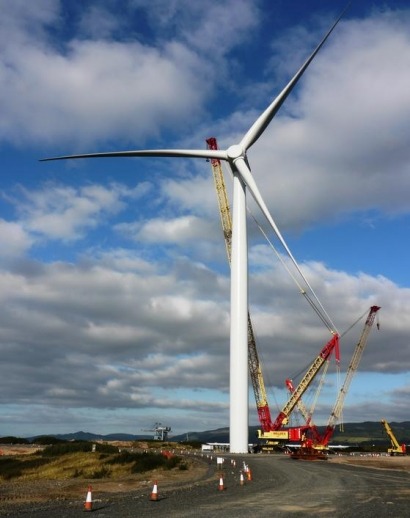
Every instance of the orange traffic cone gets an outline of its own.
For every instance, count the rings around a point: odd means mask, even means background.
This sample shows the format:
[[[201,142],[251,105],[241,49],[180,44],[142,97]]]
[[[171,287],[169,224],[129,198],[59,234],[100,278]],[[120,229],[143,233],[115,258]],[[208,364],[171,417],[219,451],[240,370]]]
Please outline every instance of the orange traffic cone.
[[[224,484],[223,476],[221,475],[219,479],[219,483],[218,490],[223,491],[225,489]]]
[[[150,498],[151,501],[157,501],[158,499],[158,490],[157,481],[155,481],[154,484]]]
[[[240,474],[240,485],[244,485],[245,481],[244,480],[244,476],[242,471]]]
[[[248,466],[247,473],[247,480],[250,481],[252,480],[252,473],[250,468]]]
[[[84,504],[84,510],[87,511],[92,511],[92,487],[90,486],[88,486],[88,492],[87,490],[86,500]]]

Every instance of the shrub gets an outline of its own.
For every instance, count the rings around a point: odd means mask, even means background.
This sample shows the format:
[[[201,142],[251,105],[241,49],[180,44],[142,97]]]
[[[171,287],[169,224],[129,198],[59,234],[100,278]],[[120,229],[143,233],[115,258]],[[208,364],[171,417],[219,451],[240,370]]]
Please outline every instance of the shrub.
[[[150,453],[138,453],[134,464],[131,469],[132,473],[141,473],[155,469],[161,468],[166,469],[172,469],[176,467],[180,462],[182,458],[175,456],[168,458],[164,457],[163,455]]]
[[[25,471],[36,469],[40,467],[48,462],[48,460],[39,458],[38,457],[32,458],[28,457],[23,460],[15,458],[0,458],[0,471],[1,477],[5,480],[9,480],[13,478],[17,478],[23,475]]]
[[[180,464],[181,460],[181,458],[176,456],[171,457],[167,458],[167,461],[164,467],[169,470],[174,468],[178,466]]]
[[[15,437],[13,436],[8,436],[4,437],[0,437],[0,444],[30,444],[30,443],[27,439]]]
[[[16,459],[8,458],[0,458],[0,471],[1,475],[4,480],[9,480],[16,477],[20,476],[22,472],[21,461]]]
[[[126,451],[124,451],[108,460],[107,459],[107,463],[112,465],[117,464],[126,464],[131,463],[139,461],[137,460],[144,454],[138,453],[133,453]]]
[[[41,455],[45,457],[52,457],[59,456],[72,453],[83,452],[92,452],[92,444],[95,444],[87,441],[73,441],[71,442],[66,442],[59,444],[51,445],[47,447],[42,451]],[[98,452],[110,454],[118,452],[118,448],[110,445],[104,444],[96,444],[96,448],[95,451]]]
[[[62,439],[59,439],[53,436],[40,436],[34,439],[33,439],[32,443],[40,445],[53,445],[68,442]]]

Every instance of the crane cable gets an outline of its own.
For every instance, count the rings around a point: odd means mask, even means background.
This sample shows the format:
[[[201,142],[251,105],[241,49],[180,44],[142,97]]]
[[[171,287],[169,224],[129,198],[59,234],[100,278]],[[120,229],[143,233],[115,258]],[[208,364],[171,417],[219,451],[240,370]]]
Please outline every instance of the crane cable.
[[[357,320],[352,323],[350,327],[345,330],[340,336],[342,337],[348,333],[354,326],[358,324],[358,323],[368,312],[368,310],[366,310]]]
[[[308,294],[306,289],[300,284],[292,273],[275,247],[272,243],[252,212],[248,205],[246,207],[248,212],[283,266],[295,283],[302,295],[303,295],[327,329],[334,335],[338,333],[337,329],[309,282],[301,270],[296,260],[291,252],[280,231],[272,217],[273,228],[274,232],[284,248],[300,276],[303,280],[307,288],[312,294],[313,298]],[[229,174],[232,178],[232,172],[229,168]],[[226,164],[219,162],[221,167]]]
[[[348,328],[339,335],[341,339],[342,338],[352,330],[368,313],[367,309],[363,314],[356,319]],[[298,379],[302,374],[306,372],[310,365],[310,363],[306,364],[306,365],[296,372],[295,372],[290,375],[291,379]],[[339,375],[340,373],[338,368],[338,370],[338,378],[339,380]],[[338,387],[340,384],[340,379],[337,384]],[[276,249],[274,253],[277,253]],[[286,269],[286,264],[285,267]],[[377,318],[378,320],[378,315]]]
[[[281,256],[252,212],[248,206],[247,209],[250,215],[283,266],[297,286],[300,292],[305,298],[318,316],[332,334],[338,334],[336,327],[320,301],[318,297],[303,273],[283,238],[278,229],[274,231],[287,252],[289,257],[312,294],[313,298],[309,295],[290,270]]]

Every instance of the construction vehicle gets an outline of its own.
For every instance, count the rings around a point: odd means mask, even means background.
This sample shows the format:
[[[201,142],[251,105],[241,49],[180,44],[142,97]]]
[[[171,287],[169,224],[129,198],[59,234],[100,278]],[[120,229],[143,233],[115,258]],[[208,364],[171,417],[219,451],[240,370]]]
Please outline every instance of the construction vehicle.
[[[159,441],[167,441],[168,437],[168,433],[172,431],[170,427],[161,425],[163,424],[159,422],[155,423],[152,429],[146,429],[141,431],[152,432],[154,433],[153,439]]]
[[[333,435],[335,429],[336,423],[340,421],[341,416],[345,399],[353,377],[357,370],[364,350],[367,344],[368,338],[374,322],[376,315],[380,308],[379,306],[374,305],[370,309],[367,317],[360,337],[354,351],[353,355],[346,373],[346,377],[337,397],[335,404],[331,413],[324,433],[320,440],[316,441],[315,448],[327,448],[330,440]]]
[[[319,372],[328,360],[333,352],[335,353],[336,362],[340,362],[339,347],[339,335],[335,333],[322,349],[309,368],[297,387],[292,390],[290,397],[268,430],[262,430],[258,431],[258,437],[262,440],[274,440],[299,441],[304,440],[307,431],[312,430],[315,435],[317,432],[316,427],[309,422],[303,426],[284,429],[283,426],[288,424],[291,413],[300,402],[302,396],[316,377]],[[286,380],[289,386],[290,380]]]
[[[324,433],[320,434],[318,428],[309,421],[306,427],[301,446],[296,450],[291,452],[291,458],[309,460],[325,460],[327,457],[323,455],[323,452],[328,449],[328,445],[330,440],[333,435],[336,421],[339,421],[341,416],[344,402],[346,396],[351,382],[354,375],[357,370],[363,351],[367,343],[368,337],[375,319],[376,314],[381,307],[376,306],[372,306],[369,311],[362,333],[354,351],[353,355],[346,374],[345,380],[340,390],[326,427]]]
[[[258,430],[258,436],[263,451],[270,451],[281,442],[294,441],[300,441],[309,425],[295,428],[283,429],[283,425],[289,423],[289,416],[296,405],[301,406],[301,397],[331,354],[335,349],[337,362],[339,358],[339,337],[336,333],[322,350],[309,369],[305,376],[291,395],[290,399],[283,408],[274,422],[272,422],[262,371],[257,351],[255,337],[249,311],[248,314],[248,359],[250,376],[253,388],[261,430]],[[211,159],[211,164],[217,196],[229,265],[231,261],[231,250],[232,222],[221,163],[219,159]],[[216,138],[212,137],[206,140],[209,149],[218,150]]]
[[[406,444],[404,444],[404,443],[400,445],[387,421],[383,419],[381,422],[391,442],[391,447],[386,451],[390,454],[389,455],[393,456],[406,455]]]

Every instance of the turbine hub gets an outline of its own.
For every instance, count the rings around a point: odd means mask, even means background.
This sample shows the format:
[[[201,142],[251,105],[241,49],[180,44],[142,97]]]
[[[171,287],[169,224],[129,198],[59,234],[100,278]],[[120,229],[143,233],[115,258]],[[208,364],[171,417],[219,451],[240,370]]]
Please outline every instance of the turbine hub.
[[[239,158],[244,158],[244,153],[242,147],[239,145],[231,145],[227,150],[227,154],[228,158],[234,161]]]

